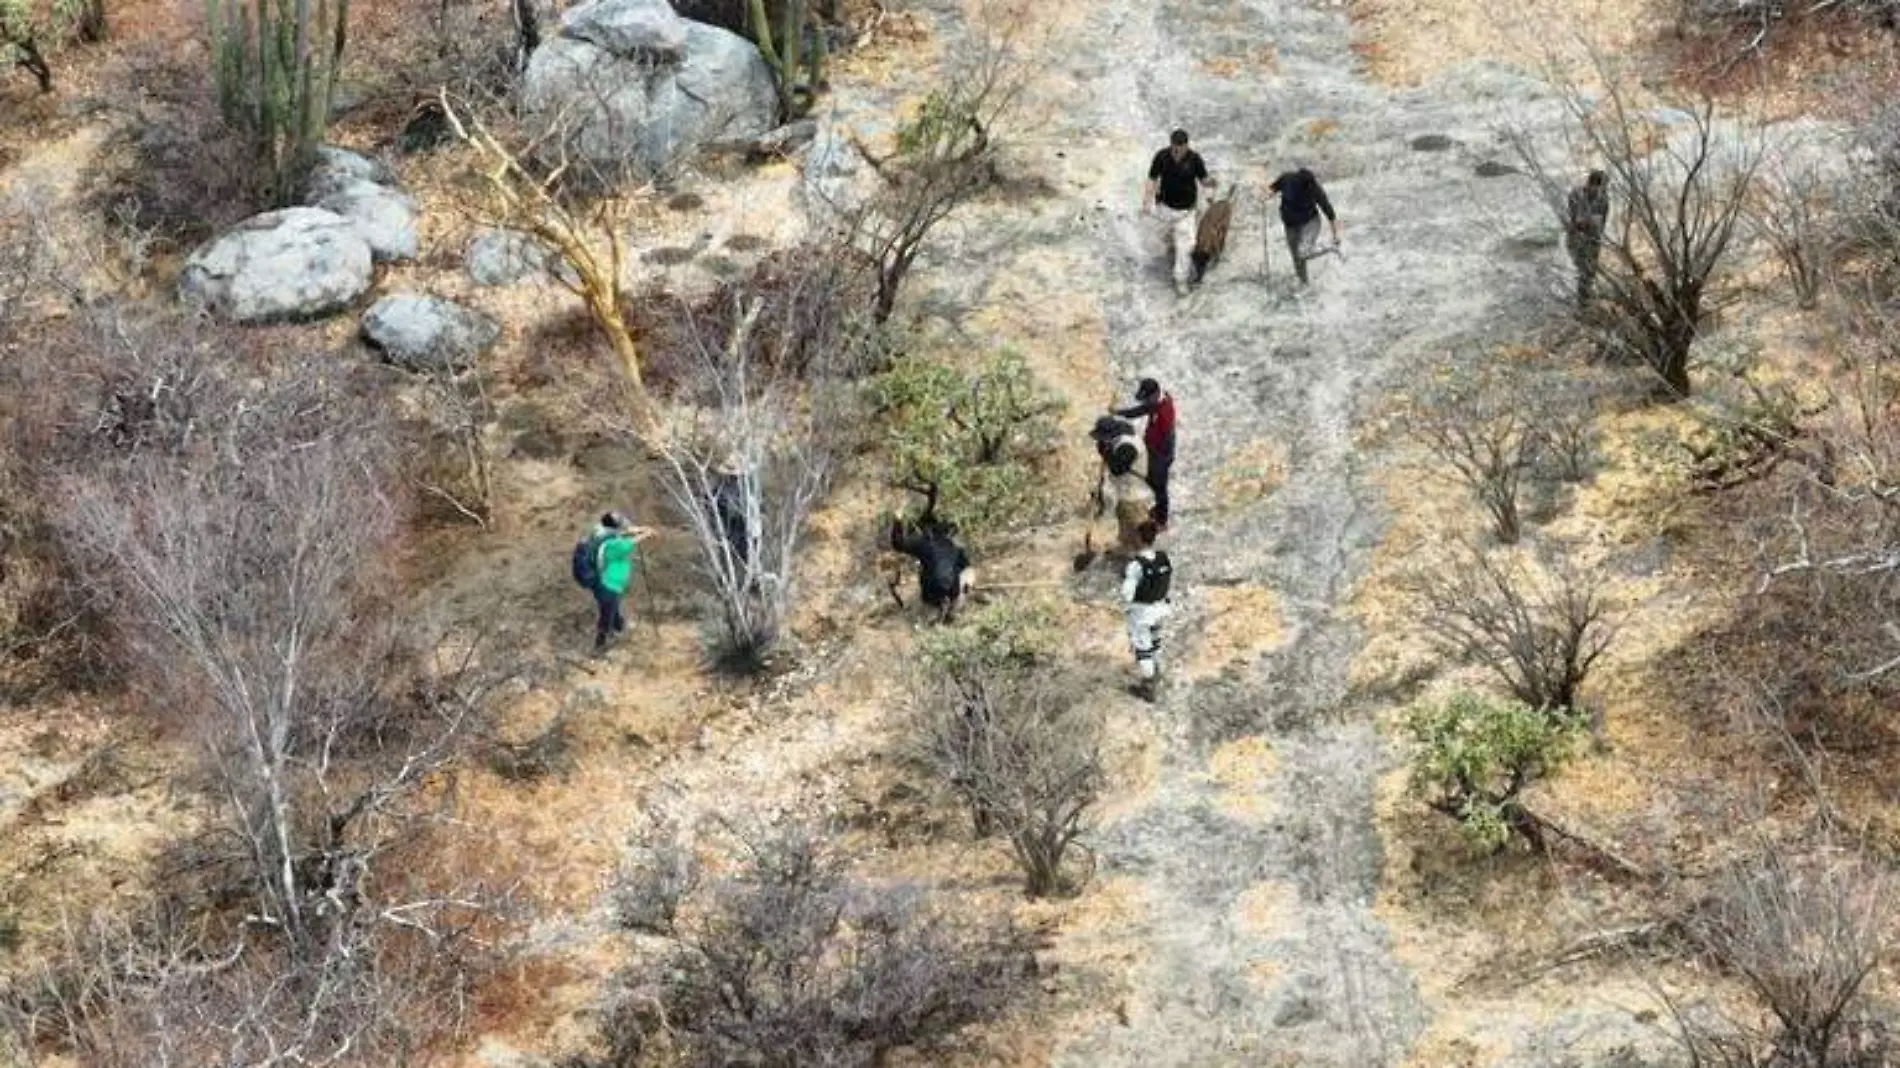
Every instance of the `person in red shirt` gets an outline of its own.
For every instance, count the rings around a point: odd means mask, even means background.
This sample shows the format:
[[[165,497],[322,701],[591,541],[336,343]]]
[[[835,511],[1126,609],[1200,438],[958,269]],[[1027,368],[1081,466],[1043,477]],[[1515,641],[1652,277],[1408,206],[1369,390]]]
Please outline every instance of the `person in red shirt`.
[[[1158,528],[1165,528],[1169,520],[1168,480],[1175,453],[1176,435],[1176,411],[1172,396],[1162,390],[1157,380],[1145,377],[1139,384],[1135,395],[1136,405],[1122,409],[1111,409],[1112,414],[1121,418],[1146,418],[1143,439],[1148,458],[1146,479],[1156,498],[1150,516]]]

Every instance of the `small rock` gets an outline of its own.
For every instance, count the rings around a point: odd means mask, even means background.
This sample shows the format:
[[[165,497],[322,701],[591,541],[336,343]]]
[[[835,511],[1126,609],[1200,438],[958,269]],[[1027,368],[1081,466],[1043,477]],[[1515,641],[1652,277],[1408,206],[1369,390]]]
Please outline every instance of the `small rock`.
[[[413,373],[443,370],[454,372],[467,369],[479,354],[495,342],[501,327],[490,317],[439,297],[402,293],[383,298],[370,308],[362,320],[361,336],[389,362]]]
[[[785,156],[793,154],[813,141],[818,131],[818,125],[815,119],[803,119],[774,129],[756,139],[751,146],[752,153],[761,156]]]
[[[305,185],[304,203],[314,206],[316,202],[356,182],[365,182],[381,185],[394,186],[397,180],[394,171],[385,163],[333,145],[320,145],[316,151],[316,159]]]
[[[477,233],[470,243],[465,266],[472,280],[480,286],[497,286],[515,283],[547,268],[550,258],[546,249],[530,235],[510,230],[486,229]]]
[[[1427,134],[1417,136],[1411,139],[1409,146],[1413,151],[1432,152],[1447,151],[1456,143],[1449,136],[1441,134]]]
[[[1494,178],[1520,174],[1520,170],[1512,165],[1498,161],[1486,160],[1476,165],[1474,172],[1479,178]]]
[[[687,23],[677,15],[668,0],[593,0],[565,11],[561,19],[562,34],[595,45],[617,56],[632,58],[645,56],[679,58],[687,47]]]
[[[181,298],[226,321],[245,324],[310,320],[342,310],[370,288],[374,260],[369,246],[353,223],[332,212],[310,207],[295,207],[254,216],[191,254],[179,280]]]
[[[316,202],[314,206],[342,216],[357,228],[378,262],[414,259],[419,249],[418,223],[420,209],[412,198],[398,190],[368,181],[354,180],[340,186]]]

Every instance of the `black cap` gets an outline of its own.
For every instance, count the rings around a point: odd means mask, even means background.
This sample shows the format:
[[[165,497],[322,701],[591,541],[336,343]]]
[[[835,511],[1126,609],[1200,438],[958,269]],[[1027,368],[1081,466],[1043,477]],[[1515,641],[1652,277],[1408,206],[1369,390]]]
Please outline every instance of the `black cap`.
[[[1161,388],[1157,380],[1150,378],[1144,378],[1139,382],[1136,394],[1137,399],[1144,399],[1156,396],[1161,392]]]
[[[600,521],[602,526],[616,529],[622,526],[623,521],[621,516],[616,512],[611,511],[603,514]]]
[[[1175,129],[1170,136],[1170,144],[1177,146],[1186,146],[1189,142],[1189,134],[1183,129]]]
[[[1586,177],[1590,185],[1600,185],[1606,182],[1607,176],[1603,170],[1591,170]]]

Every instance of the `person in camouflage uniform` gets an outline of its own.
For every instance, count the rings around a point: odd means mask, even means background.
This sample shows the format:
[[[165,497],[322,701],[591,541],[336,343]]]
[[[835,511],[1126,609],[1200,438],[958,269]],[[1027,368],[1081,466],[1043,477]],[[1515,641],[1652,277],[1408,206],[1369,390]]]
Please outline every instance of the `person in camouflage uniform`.
[[[1602,243],[1606,229],[1610,208],[1606,174],[1600,170],[1592,170],[1588,175],[1584,184],[1572,189],[1567,198],[1565,244],[1577,273],[1577,301],[1579,308],[1586,307],[1592,297]]]

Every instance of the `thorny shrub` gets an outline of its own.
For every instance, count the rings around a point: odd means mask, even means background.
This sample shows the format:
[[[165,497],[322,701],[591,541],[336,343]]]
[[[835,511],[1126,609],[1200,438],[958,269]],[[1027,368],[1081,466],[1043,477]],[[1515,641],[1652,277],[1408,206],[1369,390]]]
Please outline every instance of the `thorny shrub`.
[[[902,357],[872,383],[873,404],[884,418],[893,485],[924,491],[933,487],[939,492],[936,517],[976,540],[1024,524],[1045,513],[1050,495],[1037,467],[1054,452],[1063,401],[1039,382],[1021,354],[1005,349],[993,354],[971,373],[919,354]]]
[[[1538,845],[1542,837],[1518,799],[1523,789],[1536,779],[1554,772],[1571,752],[1583,729],[1576,714],[1560,709],[1538,709],[1517,701],[1460,692],[1441,703],[1419,703],[1408,715],[1407,728],[1417,748],[1412,761],[1410,789],[1432,808],[1455,819],[1472,847],[1494,854],[1519,835]]]
[[[702,872],[685,845],[669,838],[640,846],[620,877],[616,898],[620,916],[642,932],[604,1028],[605,1057],[590,1063],[618,1066],[651,1063],[651,1059],[706,1068],[738,1064],[783,1068],[821,1064],[870,1068],[896,1047],[931,1047],[1024,997],[1034,963],[1024,935],[998,916],[959,916],[943,893],[923,885],[874,883],[848,875],[845,857],[810,828],[788,825],[737,832],[730,866],[713,875]]]

